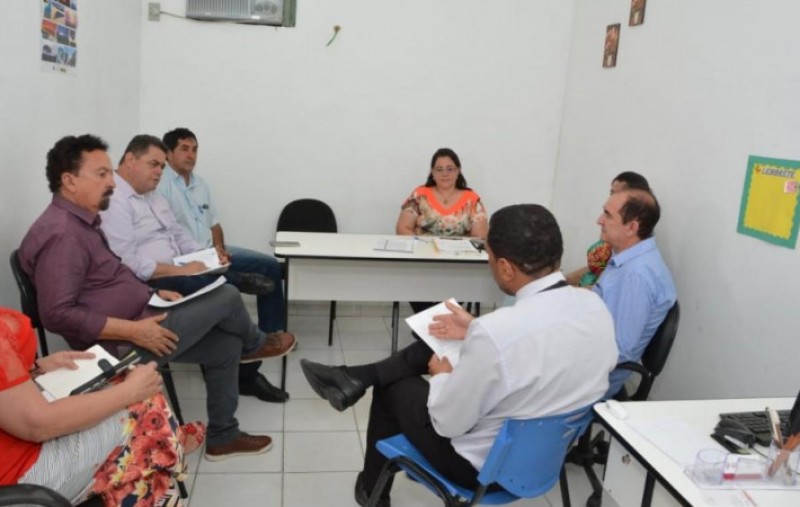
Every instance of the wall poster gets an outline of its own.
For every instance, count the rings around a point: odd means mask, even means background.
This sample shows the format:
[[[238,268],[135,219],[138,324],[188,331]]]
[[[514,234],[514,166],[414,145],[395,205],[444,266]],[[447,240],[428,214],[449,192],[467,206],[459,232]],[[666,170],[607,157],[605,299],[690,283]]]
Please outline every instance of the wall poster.
[[[41,47],[41,60],[45,69],[60,72],[68,72],[76,67],[77,59],[77,48],[76,39],[78,23],[77,8],[77,0],[42,0]]]
[[[800,161],[793,161],[755,156],[751,155],[748,160],[747,169],[737,229],[739,233],[749,235],[775,244],[794,249],[796,244],[800,219],[800,202],[798,198],[798,189],[800,189]]]

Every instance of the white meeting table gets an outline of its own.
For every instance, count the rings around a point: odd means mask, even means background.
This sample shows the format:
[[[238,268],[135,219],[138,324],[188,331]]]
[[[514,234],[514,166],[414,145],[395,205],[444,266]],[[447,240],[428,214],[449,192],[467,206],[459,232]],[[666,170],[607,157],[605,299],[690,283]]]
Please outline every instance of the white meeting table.
[[[605,473],[603,507],[640,505],[645,506],[655,505],[726,506],[773,507],[800,506],[800,488],[788,490],[773,490],[748,488],[745,481],[739,482],[746,492],[727,489],[706,489],[698,487],[685,472],[686,465],[678,462],[672,457],[687,451],[696,452],[703,448],[723,448],[710,437],[721,413],[763,411],[766,406],[778,410],[789,409],[794,402],[794,398],[760,398],[748,399],[627,402],[620,403],[628,417],[621,419],[614,415],[603,402],[594,406],[599,423],[609,430],[612,436]],[[694,443],[701,444],[696,450]]]
[[[493,304],[502,302],[504,296],[497,286],[488,267],[488,256],[485,252],[475,253],[459,253],[437,252],[431,237],[416,239],[413,253],[374,250],[376,242],[385,239],[409,238],[395,235],[331,233],[310,233],[281,231],[276,236],[275,256],[285,259],[287,271],[286,300],[387,302],[410,301],[440,301],[453,297],[458,300]],[[391,349],[393,353],[397,350],[399,315],[399,304],[393,304]],[[285,242],[297,242],[299,246],[281,246]]]

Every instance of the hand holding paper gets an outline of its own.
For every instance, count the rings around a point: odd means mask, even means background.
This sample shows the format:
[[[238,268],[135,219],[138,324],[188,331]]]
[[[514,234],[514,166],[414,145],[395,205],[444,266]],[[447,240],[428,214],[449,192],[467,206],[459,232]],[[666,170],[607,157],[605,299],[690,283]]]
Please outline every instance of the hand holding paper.
[[[444,302],[446,308],[451,313],[444,313],[433,315],[433,321],[428,327],[429,332],[434,338],[442,339],[463,340],[470,322],[475,318],[463,309],[453,300]]]
[[[455,366],[459,359],[465,333],[461,333],[461,339],[443,339],[435,337],[429,330],[434,323],[436,316],[445,317],[452,314],[455,318],[452,322],[448,320],[448,324],[453,324],[452,332],[455,333],[469,314],[461,309],[455,299],[451,298],[446,302],[440,303],[426,310],[407,318],[406,322],[433,351],[440,358],[447,357],[450,365]],[[449,328],[443,328],[442,333],[447,333]],[[457,312],[451,313],[450,307]],[[441,326],[435,326],[438,330]]]

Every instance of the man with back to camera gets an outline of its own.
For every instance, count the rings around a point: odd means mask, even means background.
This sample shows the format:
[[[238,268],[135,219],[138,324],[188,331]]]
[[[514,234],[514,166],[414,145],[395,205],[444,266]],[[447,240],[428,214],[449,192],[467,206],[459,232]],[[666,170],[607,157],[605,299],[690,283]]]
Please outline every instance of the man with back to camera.
[[[174,290],[184,294],[193,292],[214,281],[218,276],[190,276],[206,269],[205,265],[197,261],[183,266],[173,266],[172,257],[200,250],[200,246],[183,226],[176,221],[169,204],[160,193],[154,191],[162,175],[166,157],[166,148],[158,137],[146,135],[137,135],[131,140],[122,157],[115,178],[117,188],[112,196],[110,208],[102,212],[102,227],[107,237],[111,248],[140,279],[157,288]],[[259,371],[260,361],[239,368],[239,394],[255,396],[264,401],[282,403],[288,399],[288,394],[271,384]],[[266,333],[271,340],[276,340],[291,349],[296,338],[290,333]],[[241,273],[228,273],[235,286]],[[222,253],[221,260],[226,263],[227,259]]]
[[[31,227],[23,240],[18,253],[22,267],[37,288],[37,301],[42,321],[47,329],[63,336],[73,348],[84,349],[98,342],[119,355],[132,347],[148,360],[195,363],[205,365],[208,420],[206,459],[216,461],[239,455],[260,454],[270,449],[272,442],[269,436],[249,435],[241,431],[235,413],[238,403],[237,375],[239,363],[284,355],[290,351],[270,339],[251,322],[237,289],[226,284],[209,293],[173,307],[165,313],[147,307],[152,292],[109,248],[100,227],[99,211],[107,209],[115,186],[106,143],[93,135],[65,136],[48,152],[46,174],[53,197],[51,203]],[[177,299],[179,294],[161,290],[162,298]]]
[[[157,189],[168,201],[176,218],[190,233],[202,248],[214,247],[231,259],[230,273],[249,273],[261,275],[271,281],[274,287],[271,292],[257,295],[256,301],[259,328],[263,331],[271,333],[286,330],[285,313],[286,309],[282,281],[282,269],[280,263],[273,257],[257,251],[225,244],[222,226],[217,214],[209,186],[204,178],[194,173],[198,152],[198,143],[195,134],[187,128],[177,128],[165,133],[162,139],[166,147],[167,165]]]
[[[438,338],[464,339],[460,360],[454,368],[446,358],[440,360],[422,340],[381,361],[361,366],[332,367],[301,359],[304,374],[313,389],[340,411],[356,403],[370,386],[374,387],[369,420],[364,466],[356,481],[355,494],[357,503],[365,506],[386,460],[375,448],[376,441],[402,432],[440,472],[461,486],[475,488],[480,470],[505,418],[527,419],[568,413],[596,402],[608,388],[609,373],[616,363],[617,354],[611,315],[598,296],[568,285],[560,269],[563,242],[556,220],[549,211],[539,205],[519,205],[503,208],[492,215],[487,242],[490,270],[500,290],[517,296],[513,304],[476,319],[464,310],[448,303],[451,314],[437,315],[429,331]],[[390,506],[388,491],[382,491],[379,506]],[[430,383],[420,376],[430,372]]]
[[[671,275],[657,247],[653,233],[660,216],[660,207],[658,201],[650,191],[642,189],[629,189],[613,193],[606,202],[597,222],[601,227],[601,238],[611,246],[612,255],[605,269],[592,290],[602,298],[614,318],[616,339],[619,352],[618,363],[629,361],[639,361],[657,329],[676,300],[676,289]],[[606,397],[612,397],[619,392],[631,372],[624,370],[616,370],[611,373],[609,387]]]

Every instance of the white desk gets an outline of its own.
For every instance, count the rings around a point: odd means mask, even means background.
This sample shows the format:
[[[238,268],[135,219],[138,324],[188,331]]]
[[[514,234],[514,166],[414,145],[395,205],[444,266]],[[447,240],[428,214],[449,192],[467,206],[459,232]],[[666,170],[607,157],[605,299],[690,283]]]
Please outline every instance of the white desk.
[[[790,409],[795,399],[785,398],[765,399],[628,402],[621,404],[629,416],[621,420],[609,412],[604,403],[594,405],[599,422],[611,432],[612,439],[604,480],[603,507],[642,505],[651,505],[648,496],[652,494],[652,505],[732,506],[753,504],[748,500],[741,502],[742,494],[735,491],[700,489],[684,472],[685,466],[676,462],[672,457],[683,443],[690,440],[676,441],[665,453],[664,436],[648,435],[642,426],[657,426],[657,421],[677,423],[673,426],[690,429],[693,436],[704,440],[701,448],[723,448],[709,437],[719,419],[718,413],[762,410],[767,406],[777,409]],[[800,490],[769,490],[747,489],[747,493],[758,507],[800,505]]]
[[[275,256],[285,258],[287,265],[287,300],[374,301],[386,302],[409,301],[439,301],[452,297],[462,301],[471,301],[491,304],[502,302],[503,296],[491,274],[486,253],[468,254],[438,253],[429,238],[417,241],[413,253],[374,251],[375,241],[398,236],[366,234],[277,232],[277,242],[295,241],[300,246],[275,246]],[[396,304],[393,313],[392,351],[396,351],[399,312]]]

